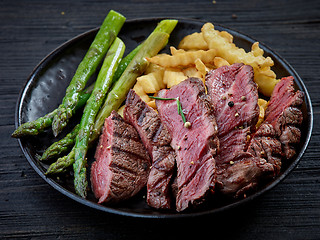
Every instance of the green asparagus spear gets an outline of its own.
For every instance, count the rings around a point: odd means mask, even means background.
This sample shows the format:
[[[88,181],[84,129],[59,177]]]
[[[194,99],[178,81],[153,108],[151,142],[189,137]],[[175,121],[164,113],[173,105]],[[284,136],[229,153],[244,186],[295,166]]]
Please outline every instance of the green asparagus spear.
[[[142,44],[139,44],[135,49],[130,52],[127,56],[122,59],[114,75],[112,83],[113,84],[120,78],[122,74],[134,57],[140,49],[142,46]]]
[[[86,177],[86,155],[88,148],[89,140],[92,130],[94,123],[95,118],[102,104],[106,94],[112,84],[112,80],[115,72],[123,55],[125,47],[124,43],[117,37],[108,51],[107,55],[102,66],[96,81],[91,97],[89,98],[85,107],[83,115],[81,119],[79,131],[77,136],[75,145],[74,149],[75,153],[75,162],[73,166],[74,172],[74,184],[76,193],[83,197],[86,197],[87,180]]]
[[[88,51],[78,67],[75,74],[66,90],[66,94],[62,101],[62,104],[58,107],[58,111],[54,117],[52,125],[53,132],[56,137],[66,125],[68,121],[71,117],[73,115],[73,111],[79,99],[79,94],[85,86],[88,80],[95,71],[98,66],[112,43],[118,34],[121,28],[125,21],[125,17],[115,11],[111,10],[106,17]]]
[[[115,84],[112,89],[108,94],[104,104],[98,114],[95,122],[93,134],[92,138],[96,139],[100,133],[100,131],[104,122],[105,118],[109,116],[112,110],[117,109],[122,103],[125,99],[128,92],[130,88],[132,88],[135,83],[137,77],[143,73],[148,65],[146,58],[151,57],[157,54],[167,43],[170,34],[176,25],[178,20],[162,20],[155,29],[145,41],[142,46],[138,53],[137,53],[119,79]]]
[[[75,155],[74,148],[73,148],[68,155],[65,156],[58,159],[55,163],[51,164],[47,170],[46,175],[58,174],[66,171],[70,165],[74,164],[74,157]]]
[[[57,109],[56,109],[42,117],[39,118],[33,121],[27,122],[21,125],[13,132],[11,136],[15,138],[19,138],[32,135],[32,136],[37,135],[40,133],[44,132],[46,128],[50,127],[52,124],[53,118],[56,113],[57,113]],[[92,85],[88,87],[88,88],[81,92],[78,103],[75,109],[75,111],[84,106],[91,94],[94,85],[92,83]]]
[[[72,131],[63,138],[60,140],[54,143],[48,148],[47,148],[45,152],[44,152],[39,160],[42,161],[47,161],[61,155],[66,153],[73,147],[75,143],[75,139],[78,133],[80,125],[78,124],[77,124]]]
[[[53,117],[57,113],[57,109],[55,109],[55,110],[47,114],[46,115],[35,120],[30,122],[27,122],[21,125],[13,132],[11,136],[15,138],[18,138],[30,135],[37,135],[42,132],[47,128],[51,126]]]

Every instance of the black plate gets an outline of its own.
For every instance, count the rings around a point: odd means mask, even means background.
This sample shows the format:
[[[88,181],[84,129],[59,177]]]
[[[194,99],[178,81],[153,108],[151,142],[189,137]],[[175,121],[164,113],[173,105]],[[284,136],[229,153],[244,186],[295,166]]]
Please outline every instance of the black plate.
[[[54,188],[63,194],[76,201],[87,206],[103,211],[122,215],[138,217],[159,218],[168,218],[196,216],[215,213],[241,205],[250,201],[273,187],[288,175],[298,163],[306,149],[312,132],[313,119],[311,101],[304,83],[295,71],[286,61],[273,51],[262,44],[260,44],[266,56],[271,56],[275,63],[273,69],[279,78],[290,75],[294,76],[295,80],[296,88],[302,90],[305,94],[304,103],[302,109],[304,117],[304,121],[302,125],[302,136],[297,155],[291,162],[283,166],[281,174],[273,181],[264,186],[255,193],[244,199],[231,201],[211,201],[203,207],[179,213],[172,211],[158,211],[148,207],[145,201],[144,191],[132,199],[117,205],[109,206],[99,205],[91,192],[89,193],[88,198],[84,199],[74,194],[72,178],[71,176],[56,178],[47,178],[44,174],[49,165],[38,162],[36,157],[39,154],[52,143],[58,140],[53,137],[51,130],[37,137],[31,137],[19,140],[20,146],[30,164],[39,175]],[[69,83],[79,63],[83,57],[91,43],[98,29],[94,29],[76,37],[60,46],[41,61],[31,74],[22,90],[18,99],[16,110],[16,127],[25,122],[33,120],[51,111],[57,107],[65,94],[65,90]],[[139,19],[126,22],[121,31],[120,36],[127,46],[126,52],[128,52],[147,37],[161,19],[156,19]],[[170,39],[168,46],[172,45],[177,46],[180,40],[186,35],[200,30],[204,22],[188,19],[179,19],[179,22]],[[234,40],[237,45],[249,51],[251,46],[256,40],[238,32],[215,24],[217,30],[225,30],[229,32],[234,36]],[[60,138],[79,120],[79,115],[72,119],[69,129],[66,129]],[[88,161],[89,165],[93,161],[92,152]],[[164,51],[169,51],[167,47]]]

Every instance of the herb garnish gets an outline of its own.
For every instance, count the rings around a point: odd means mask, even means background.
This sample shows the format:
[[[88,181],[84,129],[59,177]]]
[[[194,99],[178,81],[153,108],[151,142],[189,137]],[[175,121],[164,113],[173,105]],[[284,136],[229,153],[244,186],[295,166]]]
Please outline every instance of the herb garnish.
[[[150,98],[158,100],[174,100],[176,101],[178,114],[181,115],[183,122],[185,127],[188,128],[191,126],[191,123],[186,121],[186,120],[185,116],[183,112],[181,103],[179,99],[179,97],[173,98],[163,98],[159,97],[149,96]]]

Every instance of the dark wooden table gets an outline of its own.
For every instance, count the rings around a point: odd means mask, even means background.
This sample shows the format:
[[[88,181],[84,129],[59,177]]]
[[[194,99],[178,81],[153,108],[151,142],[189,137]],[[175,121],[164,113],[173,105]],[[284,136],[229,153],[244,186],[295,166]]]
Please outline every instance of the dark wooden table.
[[[268,1],[264,0],[233,1],[229,0],[161,0],[157,1],[141,0],[87,1],[56,0],[52,1],[32,0],[1,0],[0,5],[0,137],[1,158],[0,165],[0,239],[12,238],[17,239],[129,239],[188,237],[226,239],[320,239],[320,125],[320,83],[319,76],[320,54],[320,0],[293,1],[277,0]],[[198,218],[174,220],[146,220],[103,213],[78,204],[53,189],[31,168],[21,151],[16,140],[9,137],[14,129],[14,113],[18,95],[29,74],[41,59],[58,46],[72,37],[98,26],[110,8],[119,11],[129,19],[148,17],[183,17],[199,19],[221,24],[245,33],[263,42],[281,55],[293,66],[304,81],[311,96],[314,112],[314,127],[312,139],[306,152],[298,166],[283,182],[251,204],[225,213]]]

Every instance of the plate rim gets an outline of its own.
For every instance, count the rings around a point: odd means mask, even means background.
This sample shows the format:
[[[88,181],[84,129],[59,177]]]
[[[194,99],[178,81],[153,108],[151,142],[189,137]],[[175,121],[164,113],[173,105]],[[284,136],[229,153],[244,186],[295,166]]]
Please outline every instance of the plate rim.
[[[36,163],[32,158],[24,146],[20,138],[17,138],[21,150],[31,166],[43,180],[45,180],[49,185],[62,194],[81,204],[99,211],[125,216],[144,218],[180,218],[204,216],[206,215],[219,213],[223,211],[234,209],[236,207],[245,205],[249,202],[259,197],[276,186],[286,178],[293,169],[297,166],[306,150],[311,138],[313,127],[313,112],[311,100],[309,93],[301,77],[291,65],[280,55],[275,51],[259,40],[260,45],[262,49],[266,50],[276,57],[278,61],[286,66],[295,76],[295,82],[305,94],[307,113],[309,116],[306,139],[299,153],[290,164],[285,171],[272,182],[263,188],[244,199],[217,208],[207,209],[204,211],[179,212],[170,213],[162,212],[158,210],[157,214],[147,213],[139,213],[129,212],[122,209],[117,209],[112,207],[99,204],[83,198],[68,190],[52,179],[45,176],[44,171],[38,167]],[[97,31],[100,27],[96,27],[79,34],[72,38],[64,42],[50,52],[35,66],[20,90],[16,104],[15,111],[15,127],[20,126],[23,101],[35,75],[45,66],[46,62],[50,62],[55,56],[66,49],[73,43]],[[154,22],[158,22],[164,19],[177,19],[178,23],[203,24],[210,21],[199,19],[178,17],[149,17],[147,18],[137,18],[126,20],[125,24],[130,23],[147,21]],[[216,27],[236,33],[249,42],[258,41],[254,38],[242,32],[221,24],[213,23]]]

